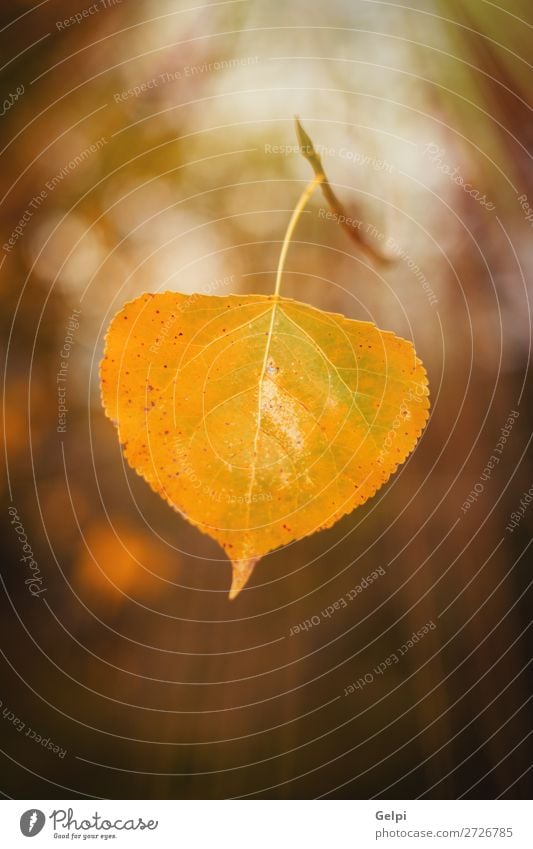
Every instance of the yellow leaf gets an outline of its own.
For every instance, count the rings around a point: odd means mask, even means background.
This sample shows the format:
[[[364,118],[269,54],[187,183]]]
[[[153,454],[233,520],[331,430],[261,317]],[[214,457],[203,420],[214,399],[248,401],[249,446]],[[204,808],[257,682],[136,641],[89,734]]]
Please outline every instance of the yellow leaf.
[[[170,292],[144,295],[125,305],[110,324],[101,371],[102,398],[106,413],[114,422],[128,462],[171,506],[222,546],[235,567],[231,598],[243,588],[257,560],[273,549],[329,527],[373,495],[412,451],[427,421],[429,404],[426,373],[411,343],[368,322],[354,321],[283,297],[254,295],[221,297]]]

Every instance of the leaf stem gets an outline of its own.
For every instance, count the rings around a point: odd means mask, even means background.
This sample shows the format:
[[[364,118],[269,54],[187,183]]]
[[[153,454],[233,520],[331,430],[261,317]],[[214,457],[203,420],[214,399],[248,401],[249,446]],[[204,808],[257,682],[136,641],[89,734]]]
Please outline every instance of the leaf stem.
[[[281,250],[278,264],[275,288],[274,297],[278,297],[280,293],[282,275],[286,257],[291,239],[299,219],[304,209],[315,190],[325,179],[325,174],[317,174],[303,192],[292,214],[284,239]]]

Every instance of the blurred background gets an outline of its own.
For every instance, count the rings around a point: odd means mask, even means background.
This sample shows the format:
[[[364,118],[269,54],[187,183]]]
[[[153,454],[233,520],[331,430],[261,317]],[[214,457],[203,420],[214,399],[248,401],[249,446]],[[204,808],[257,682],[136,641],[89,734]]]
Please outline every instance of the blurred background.
[[[175,0],[46,0],[37,4],[15,0],[2,6],[1,317],[4,331],[2,645],[1,711],[2,793],[14,798],[370,798],[525,798],[531,795],[531,495],[530,308],[533,223],[531,9],[527,1],[449,0],[334,0],[324,3],[230,0],[205,4]],[[237,602],[227,602],[230,568],[216,544],[175,514],[124,464],[115,431],[100,407],[98,372],[106,326],[123,303],[143,292],[270,293],[289,215],[312,171],[295,149],[294,114],[322,150],[324,166],[347,211],[362,222],[369,241],[392,261],[376,263],[334,222],[323,218],[324,200],[315,194],[299,225],[286,265],[283,294],[411,337],[429,372],[432,418],[414,455],[376,497],[332,528],[264,558]],[[326,610],[380,567],[380,576],[329,617]],[[428,622],[435,625],[393,664],[386,661]]]

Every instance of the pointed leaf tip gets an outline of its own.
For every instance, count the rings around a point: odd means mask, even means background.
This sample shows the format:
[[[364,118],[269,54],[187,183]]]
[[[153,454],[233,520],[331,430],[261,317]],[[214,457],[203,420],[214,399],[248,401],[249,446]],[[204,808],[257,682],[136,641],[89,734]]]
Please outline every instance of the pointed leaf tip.
[[[251,576],[255,566],[260,558],[258,557],[246,560],[232,561],[232,582],[229,594],[229,599],[234,600],[245,586]]]

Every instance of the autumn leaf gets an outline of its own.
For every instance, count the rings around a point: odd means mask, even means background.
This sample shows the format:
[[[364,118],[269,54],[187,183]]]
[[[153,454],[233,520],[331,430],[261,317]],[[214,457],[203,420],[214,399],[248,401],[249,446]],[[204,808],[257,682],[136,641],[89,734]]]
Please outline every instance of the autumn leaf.
[[[367,322],[351,320],[286,298],[258,295],[217,297],[166,292],[158,295],[146,294],[129,303],[115,316],[109,329],[101,372],[102,398],[107,415],[115,422],[129,464],[177,511],[220,543],[232,562],[234,571],[231,598],[243,587],[257,560],[273,549],[329,527],[373,495],[412,451],[428,417],[427,376],[410,343]]]
[[[112,320],[101,365],[102,400],[107,416],[114,421],[129,464],[176,510],[222,545],[234,568],[230,596],[234,599],[246,584],[258,560],[272,550],[329,527],[371,497],[412,451],[427,421],[429,405],[426,373],[411,343],[371,324],[328,313],[280,295],[283,267],[291,238],[305,205],[319,185],[334,204],[338,204],[311,141],[297,121],[297,135],[316,176],[303,192],[291,217],[280,253],[274,295],[220,296],[175,293],[145,294],[127,304]]]

